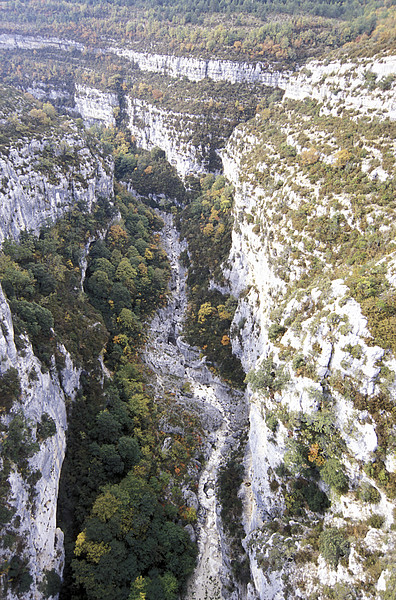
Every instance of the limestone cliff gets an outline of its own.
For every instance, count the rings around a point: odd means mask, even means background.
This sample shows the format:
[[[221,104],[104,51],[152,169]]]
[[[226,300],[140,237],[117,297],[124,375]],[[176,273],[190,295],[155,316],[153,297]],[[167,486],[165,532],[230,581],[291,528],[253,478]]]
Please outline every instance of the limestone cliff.
[[[0,306],[2,325],[0,344],[2,357],[0,367],[2,377],[13,369],[17,372],[21,392],[9,415],[3,418],[3,424],[10,425],[22,415],[26,427],[24,435],[31,437],[31,443],[38,442],[37,450],[29,460],[28,472],[17,462],[12,462],[9,478],[10,487],[7,506],[13,515],[12,523],[7,525],[7,533],[23,543],[23,551],[18,557],[18,568],[30,574],[32,579],[29,591],[10,588],[6,591],[5,598],[41,598],[41,586],[47,572],[62,573],[63,567],[63,533],[56,525],[56,515],[59,479],[66,448],[65,439],[65,432],[67,428],[66,409],[66,401],[72,400],[79,386],[80,371],[74,367],[69,355],[64,348],[60,349],[65,355],[65,368],[59,373],[54,363],[50,371],[43,373],[41,364],[34,354],[31,344],[26,337],[24,349],[18,352],[15,345],[13,324],[10,311],[4,294],[0,290]],[[54,425],[54,429],[48,437],[40,439],[38,431],[43,419]],[[12,544],[8,549],[3,549],[1,553],[3,562],[12,561],[15,550]],[[37,484],[28,474],[39,473]],[[3,454],[2,465],[4,469],[6,460]]]
[[[205,173],[208,169],[210,146],[203,143],[194,145],[190,142],[200,127],[200,116],[172,112],[155,107],[141,100],[128,97],[127,111],[129,119],[129,128],[132,134],[136,139],[138,145],[145,149],[150,150],[154,147],[159,147],[165,151],[168,161],[176,167],[179,174],[183,177],[191,173],[196,174]]]
[[[1,466],[8,479],[2,484],[8,487],[2,517],[7,543],[3,543],[1,554],[5,572],[14,573],[19,583],[15,586],[6,584],[4,588],[5,598],[43,598],[45,576],[59,577],[63,568],[63,533],[57,528],[56,517],[59,479],[65,453],[66,403],[73,399],[79,387],[80,368],[76,368],[64,346],[59,343],[57,351],[62,358],[63,366],[52,357],[50,368],[44,367],[35,355],[27,334],[14,340],[14,328],[10,310],[5,296],[0,287],[0,346],[1,352],[0,371],[3,394],[8,398],[13,388],[13,402],[9,402],[3,397]],[[2,124],[8,135],[7,142],[2,138],[0,162],[1,192],[1,216],[0,241],[10,238],[17,239],[23,230],[38,232],[40,226],[53,222],[77,204],[82,209],[90,209],[100,196],[112,197],[112,163],[98,152],[94,142],[89,146],[84,135],[68,119],[59,119],[52,106],[44,105],[45,112],[31,97],[19,95],[16,91],[5,87],[2,91]],[[9,109],[11,102],[15,113],[11,115]]]
[[[269,65],[262,62],[253,63],[224,60],[193,58],[194,57],[165,55],[138,52],[128,49],[113,48],[109,50],[135,63],[143,71],[159,73],[173,77],[181,78],[185,77],[191,81],[199,81],[206,78],[216,81],[227,81],[231,83],[243,82],[248,83],[258,83],[272,87],[279,86],[287,80],[287,75],[272,69]]]
[[[376,307],[391,305],[394,292],[393,208],[383,187],[393,188],[392,171],[394,163],[393,125],[383,117],[393,117],[394,84],[378,104],[358,98],[339,72],[337,83],[340,89],[332,93],[326,83],[314,83],[327,67],[317,65],[305,77],[306,84],[293,93],[289,82],[282,105],[265,110],[246,126],[236,129],[223,155],[224,172],[236,187],[234,240],[226,270],[230,288],[240,297],[234,320],[233,347],[248,372],[250,407],[249,453],[246,457],[245,525],[253,575],[252,598],[290,598],[325,597],[329,586],[338,594],[354,592],[356,598],[377,598],[390,582],[395,547],[394,522],[395,473],[393,435],[395,427],[392,415],[395,398],[395,366],[393,336],[378,333],[385,324]],[[387,76],[392,57],[381,63],[369,63],[370,73],[383,66],[379,76]],[[337,537],[337,556],[329,551],[328,535]],[[346,135],[351,125],[355,132],[353,146]],[[304,103],[289,99],[293,97],[305,98],[307,92],[311,98]],[[367,106],[374,107],[376,116],[367,118]],[[374,133],[377,126],[382,144],[376,145]],[[330,112],[339,97],[338,114]],[[359,112],[347,113],[353,101]],[[365,215],[360,210],[365,189]],[[375,252],[366,250],[375,238]],[[390,163],[384,158],[389,144]],[[371,99],[377,92],[366,89]],[[374,279],[379,285],[370,291]],[[320,101],[312,104],[312,95]]]
[[[114,111],[119,108],[119,103],[117,94],[103,92],[97,89],[77,84],[74,99],[75,103],[74,110],[79,113],[88,127],[95,124],[102,124],[107,127],[115,126],[115,120]]]
[[[65,118],[60,124],[55,117],[51,118],[29,100],[21,96],[21,117],[8,115],[4,107],[3,118],[3,127],[9,136],[0,149],[1,188],[0,193],[0,214],[2,225],[0,229],[0,243],[7,237],[17,238],[21,230],[31,230],[36,232],[44,222],[53,222],[73,205],[79,203],[89,210],[98,196],[108,197],[112,195],[112,164],[104,157],[99,157],[72,123]]]

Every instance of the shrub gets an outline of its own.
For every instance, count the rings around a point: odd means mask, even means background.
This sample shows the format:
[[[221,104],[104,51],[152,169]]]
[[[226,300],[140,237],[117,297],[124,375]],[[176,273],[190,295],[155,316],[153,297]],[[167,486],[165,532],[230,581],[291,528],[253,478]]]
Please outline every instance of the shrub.
[[[271,341],[273,341],[277,339],[282,336],[286,331],[286,327],[282,326],[278,324],[274,323],[269,328],[268,332],[268,336]]]
[[[5,524],[10,522],[15,512],[15,509],[11,509],[1,504],[0,507],[0,525],[5,525]]]
[[[291,474],[287,467],[284,463],[280,463],[279,465],[275,467],[274,472],[280,477],[289,477]]]
[[[305,361],[306,362],[304,357],[300,355],[296,355],[293,357],[292,364],[294,371],[296,371],[305,365]]]
[[[385,77],[384,77],[379,81],[378,86],[384,91],[390,90],[392,86],[392,85],[396,78],[395,75],[391,74],[389,76]]]
[[[396,600],[396,573],[392,573],[392,574],[386,583],[386,590],[382,592],[381,593],[381,600]]]
[[[302,151],[300,155],[300,160],[302,165],[305,166],[312,165],[319,161],[320,155],[317,149],[313,147],[310,148],[310,149]]]
[[[9,424],[7,436],[3,442],[3,456],[15,463],[21,468],[25,467],[28,459],[39,450],[39,445],[32,440],[31,436],[31,432],[27,425],[25,418],[21,413],[17,413]]]
[[[326,600],[357,600],[361,597],[360,595],[360,591],[356,589],[350,584],[343,582],[339,582],[334,585],[334,587],[325,585],[323,589],[325,596]]]
[[[326,461],[324,465],[320,471],[323,481],[336,491],[340,493],[345,493],[348,489],[348,479],[343,470],[343,466],[336,458],[331,458]]]
[[[368,518],[367,523],[370,527],[380,529],[384,523],[385,519],[382,515],[377,514],[373,514]]]
[[[19,595],[28,592],[28,591],[33,580],[32,576],[30,574],[27,564],[27,559],[19,557],[20,556],[16,555],[11,558],[9,565],[8,576],[12,589]]]
[[[43,441],[48,438],[56,434],[56,425],[53,419],[47,413],[43,413],[41,418],[41,422],[37,426],[37,437],[39,441]]]
[[[33,336],[38,335],[41,333],[47,337],[54,325],[54,320],[50,311],[34,302],[28,302],[24,300],[20,301],[15,300],[10,303],[13,314],[16,314],[21,320],[28,334]]]
[[[381,495],[379,491],[375,487],[365,481],[360,487],[358,493],[358,497],[361,501],[369,503],[376,504],[380,501]]]
[[[254,391],[265,391],[270,392],[279,391],[286,385],[289,380],[289,374],[281,367],[277,368],[274,364],[271,356],[263,361],[259,368],[255,371],[250,371],[246,377],[246,382],[249,383]]]
[[[270,412],[266,414],[265,421],[268,428],[274,433],[277,431],[279,422],[277,417],[275,413],[271,412]]]
[[[58,573],[53,569],[45,572],[44,580],[41,586],[41,590],[45,598],[49,598],[58,594],[60,590],[61,584],[61,579]]]
[[[11,367],[4,374],[0,375],[0,412],[3,410],[9,411],[13,403],[19,396],[21,392],[20,384],[19,379],[18,372],[15,368]]]
[[[303,489],[303,494],[306,501],[310,510],[314,512],[323,513],[326,509],[330,507],[330,502],[326,494],[320,490],[316,483],[310,481]]]
[[[328,528],[322,532],[319,538],[319,548],[320,552],[326,561],[334,568],[336,568],[341,557],[349,555],[349,550],[350,546],[348,542],[341,531],[335,528]]]

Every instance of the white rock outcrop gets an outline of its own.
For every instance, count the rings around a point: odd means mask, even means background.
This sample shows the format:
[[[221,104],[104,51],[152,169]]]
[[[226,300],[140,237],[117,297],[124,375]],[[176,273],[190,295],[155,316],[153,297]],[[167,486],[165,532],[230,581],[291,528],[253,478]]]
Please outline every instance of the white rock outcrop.
[[[74,204],[80,201],[89,211],[98,196],[111,198],[113,194],[112,183],[112,165],[98,159],[78,138],[68,136],[57,145],[55,140],[41,141],[34,139],[16,148],[11,148],[8,155],[0,155],[0,174],[2,185],[0,192],[0,244],[8,237],[17,238],[21,230],[36,231],[45,223],[54,222]],[[75,172],[73,168],[63,168],[53,161],[50,171],[40,171],[40,156],[44,150],[60,155],[64,152],[71,152],[77,155],[79,178],[74,178]]]
[[[21,388],[21,396],[13,406],[11,414],[5,420],[9,422],[16,413],[21,412],[33,433],[34,440],[36,427],[45,413],[56,423],[56,433],[41,442],[39,451],[29,460],[30,470],[41,472],[41,477],[33,487],[33,497],[31,487],[16,469],[12,470],[9,479],[11,487],[9,495],[9,504],[15,511],[14,519],[19,519],[20,523],[16,529],[11,526],[15,533],[24,537],[23,558],[27,560],[27,565],[33,581],[28,593],[16,596],[10,589],[4,598],[13,600],[17,597],[26,600],[41,598],[40,584],[46,571],[53,570],[61,575],[63,568],[64,555],[63,544],[63,534],[56,524],[56,516],[59,480],[66,447],[65,433],[67,428],[66,407],[66,399],[73,398],[79,386],[79,370],[74,367],[68,354],[64,349],[65,367],[59,374],[54,364],[49,371],[43,373],[39,361],[34,354],[30,342],[26,339],[23,351],[18,352],[15,346],[13,325],[10,310],[3,292],[0,287],[0,318],[2,325],[0,332],[0,351],[1,355],[0,370],[2,375],[12,367],[17,370]],[[11,558],[6,550],[2,552],[3,561]]]
[[[82,50],[86,47],[78,42],[71,40],[62,40],[55,37],[29,36],[18,34],[2,33],[0,36],[0,49],[22,49],[37,50],[43,48],[51,48],[70,51],[75,50]]]
[[[231,83],[243,82],[248,83],[259,83],[271,87],[276,87],[287,80],[287,75],[272,69],[266,64],[259,62],[253,63],[214,59],[205,59],[199,58],[147,53],[113,47],[109,50],[132,61],[143,71],[160,73],[172,77],[185,77],[191,81],[199,81],[206,78],[216,81],[227,81]]]
[[[155,146],[160,147],[166,154],[168,161],[175,166],[179,174],[183,177],[189,174],[202,174],[208,172],[209,148],[201,145],[195,146],[191,143],[191,139],[200,126],[200,117],[196,115],[183,114],[158,108],[141,100],[127,97],[127,111],[129,119],[129,128],[132,134],[136,139],[137,145],[147,150],[151,150]]]
[[[76,84],[74,100],[75,104],[74,108],[81,116],[88,127],[99,123],[109,127],[115,127],[115,109],[119,109],[119,102],[117,94],[102,91],[92,87],[79,84]]]

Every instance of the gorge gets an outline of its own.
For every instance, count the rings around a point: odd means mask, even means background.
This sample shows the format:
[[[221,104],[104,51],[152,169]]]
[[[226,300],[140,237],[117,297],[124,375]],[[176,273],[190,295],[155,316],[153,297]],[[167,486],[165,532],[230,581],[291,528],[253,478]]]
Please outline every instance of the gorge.
[[[396,448],[395,443],[395,166],[396,58],[379,19],[379,30],[304,63],[219,56],[138,46],[108,37],[95,42],[4,27],[0,35],[2,76],[0,153],[1,183],[1,363],[2,559],[1,592],[7,600],[79,599],[174,600],[392,599],[395,587]]]

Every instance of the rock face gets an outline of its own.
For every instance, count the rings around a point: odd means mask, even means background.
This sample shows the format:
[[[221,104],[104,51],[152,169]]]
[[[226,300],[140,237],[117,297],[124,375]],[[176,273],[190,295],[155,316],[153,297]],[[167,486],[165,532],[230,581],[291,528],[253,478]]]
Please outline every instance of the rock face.
[[[108,127],[115,126],[115,122],[114,109],[119,108],[119,102],[117,94],[103,92],[95,88],[90,87],[77,84],[74,100],[75,102],[75,109],[81,116],[88,127],[99,123]]]
[[[72,401],[79,387],[80,370],[75,367],[68,352],[61,344],[57,349],[64,358],[64,368],[58,369],[53,358],[51,369],[44,368],[36,357],[27,336],[23,340],[24,348],[16,347],[11,313],[6,299],[0,287],[0,375],[13,372],[19,381],[20,394],[8,414],[3,415],[2,422],[6,426],[20,418],[24,424],[26,443],[38,445],[27,464],[21,466],[12,459],[9,478],[8,508],[14,513],[12,521],[7,527],[9,534],[23,541],[20,559],[24,561],[24,570],[33,578],[28,592],[7,589],[4,597],[10,600],[16,598],[35,600],[43,598],[42,581],[47,572],[61,574],[63,567],[63,535],[56,525],[56,518],[59,478],[65,453],[66,401]],[[0,160],[1,185],[0,242],[9,237],[17,239],[22,230],[31,230],[37,232],[42,225],[56,220],[77,203],[89,210],[100,196],[111,198],[113,194],[112,163],[89,147],[76,128],[64,120],[59,129],[54,127],[39,139],[33,135],[15,140],[10,139],[11,147],[3,151]],[[12,549],[2,548],[1,554],[4,561],[13,559]],[[40,436],[39,430],[43,423],[51,424],[48,435]]]
[[[314,592],[322,599],[326,585],[341,590],[357,590],[358,597],[376,599],[385,587],[391,570],[387,561],[377,563],[379,579],[368,575],[365,554],[372,547],[371,536],[377,536],[378,548],[392,556],[395,548],[393,491],[388,494],[370,465],[381,456],[384,480],[390,481],[394,472],[392,445],[379,449],[382,419],[369,408],[383,392],[393,406],[396,398],[394,375],[395,362],[391,352],[373,341],[368,318],[351,292],[350,271],[331,266],[347,259],[344,253],[334,264],[328,253],[322,268],[313,275],[310,268],[325,246],[323,230],[314,225],[334,215],[327,193],[321,193],[322,180],[307,177],[304,157],[309,148],[298,142],[301,125],[318,155],[312,160],[335,166],[342,146],[334,145],[327,155],[320,153],[320,137],[326,130],[323,124],[310,128],[297,117],[303,103],[289,101],[294,97],[314,96],[323,101],[317,121],[330,113],[337,97],[342,96],[348,109],[355,102],[359,110],[355,122],[366,115],[368,106],[374,108],[381,122],[383,115],[394,118],[395,84],[381,103],[369,103],[354,96],[342,69],[337,83],[344,82],[341,91],[334,96],[329,90],[313,83],[328,68],[316,65],[310,74],[297,76],[297,87],[290,82],[286,88],[284,106],[278,108],[276,130],[271,128],[275,121],[266,113],[247,126],[237,127],[222,157],[225,175],[235,184],[235,226],[232,235],[232,247],[225,273],[230,289],[240,298],[234,319],[233,348],[247,372],[253,373],[247,394],[250,404],[249,450],[246,457],[247,478],[251,484],[245,491],[245,526],[254,584],[249,592],[260,599],[307,598]],[[318,423],[325,413],[331,421],[333,450],[349,482],[343,490],[332,488],[325,476],[319,487],[330,497],[331,505],[324,516],[310,509],[308,522],[298,511],[293,513],[293,490],[281,470],[297,468],[294,452],[308,438],[307,452],[314,452],[312,430],[303,423]],[[311,530],[319,524],[326,531],[340,530],[344,535],[350,525],[363,527],[362,533],[349,536],[350,551],[342,562],[325,560],[323,545]],[[356,189],[344,188],[338,193],[340,218],[345,218],[352,236],[360,220],[351,220],[348,209],[354,201]],[[380,253],[377,265],[382,265],[384,280],[394,283],[394,266],[392,254],[382,258]],[[394,69],[394,60],[389,58],[381,62],[365,66],[383,78]],[[376,152],[367,141],[369,168],[363,159],[355,168],[364,173],[373,173]],[[388,181],[390,174],[375,163],[377,171],[371,177]],[[375,501],[364,501],[361,489],[374,488]],[[304,222],[297,219],[307,205],[315,207]],[[374,532],[372,514],[378,515],[383,528]],[[289,159],[282,154],[282,143],[289,143]],[[296,523],[296,530],[284,530],[282,523]],[[314,464],[323,465],[331,454],[326,454]],[[305,273],[311,273],[303,285],[298,283]],[[322,435],[320,443],[325,448],[328,440]],[[293,475],[301,480],[301,467]],[[387,236],[387,229],[383,227],[380,235]]]
[[[64,556],[63,549],[63,534],[56,524],[56,517],[59,477],[65,452],[65,432],[67,427],[66,412],[66,399],[73,399],[78,388],[80,371],[74,367],[68,353],[62,348],[65,358],[65,368],[59,373],[54,364],[50,371],[43,374],[39,360],[35,357],[31,345],[26,338],[23,352],[18,352],[15,345],[12,318],[5,296],[0,288],[0,311],[2,322],[0,335],[1,361],[0,366],[1,374],[5,373],[11,368],[16,369],[21,387],[21,394],[7,419],[9,423],[14,415],[22,414],[31,429],[33,442],[37,437],[37,426],[45,415],[55,423],[57,429],[54,434],[39,443],[39,451],[28,461],[32,472],[37,471],[42,475],[35,485],[30,484],[15,467],[11,472],[9,478],[10,485],[9,506],[15,511],[13,523],[19,522],[19,526],[11,525],[10,532],[24,540],[23,557],[33,579],[29,592],[15,595],[10,589],[4,598],[10,599],[17,598],[31,599],[41,598],[40,585],[46,572],[52,571],[62,573]],[[6,550],[2,550],[2,560],[9,560],[13,556]]]
[[[145,149],[150,150],[156,145],[165,151],[168,161],[175,166],[179,174],[183,177],[191,173],[196,174],[201,174],[208,171],[209,153],[210,148],[201,144],[195,146],[190,142],[200,125],[200,115],[191,115],[183,113],[177,113],[161,109],[141,100],[127,97],[127,111],[129,119],[129,128],[132,134],[136,138],[137,144]]]
[[[74,83],[72,84],[66,81],[62,85],[58,85],[41,82],[34,82],[30,85],[26,87],[26,91],[39,100],[44,102],[48,101],[62,112],[66,112],[74,116],[78,116],[73,109],[74,105],[75,88]]]
[[[132,61],[143,71],[154,72],[174,77],[185,77],[191,81],[199,81],[206,78],[216,81],[227,81],[233,83],[241,82],[250,83],[260,83],[267,86],[276,87],[286,80],[287,76],[277,71],[271,70],[269,66],[259,62],[255,63],[229,61],[225,60],[205,59],[154,54],[137,52],[129,49],[111,48],[111,51]]]
[[[54,37],[28,36],[24,35],[3,33],[4,34],[0,34],[0,48],[5,49],[22,49],[37,50],[43,48],[52,48],[63,51],[82,50],[86,47],[82,44],[72,40],[64,40]]]
[[[0,156],[0,171],[2,179],[2,187],[0,191],[0,217],[2,225],[0,229],[0,243],[7,237],[17,238],[21,230],[31,230],[37,232],[42,223],[53,222],[78,202],[90,209],[97,196],[112,197],[112,168],[110,163],[99,160],[77,135],[68,135],[61,140],[54,137],[40,140],[32,139],[11,148],[8,154]],[[59,161],[51,161],[51,166],[43,165],[42,156],[49,152]],[[77,172],[79,177],[74,177]]]

